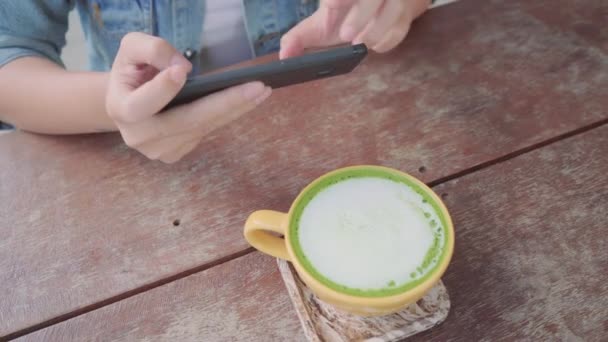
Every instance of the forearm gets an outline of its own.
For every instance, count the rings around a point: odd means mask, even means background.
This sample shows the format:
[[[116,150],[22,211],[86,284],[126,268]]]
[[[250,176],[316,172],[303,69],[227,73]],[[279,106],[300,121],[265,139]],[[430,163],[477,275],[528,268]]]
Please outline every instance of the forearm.
[[[67,134],[86,133],[117,130],[115,126],[106,114],[105,105],[105,96],[108,78],[108,73],[84,72],[69,72],[50,61],[36,57],[24,57],[11,62],[0,68],[0,120],[10,123],[20,129],[39,133],[52,134]]]

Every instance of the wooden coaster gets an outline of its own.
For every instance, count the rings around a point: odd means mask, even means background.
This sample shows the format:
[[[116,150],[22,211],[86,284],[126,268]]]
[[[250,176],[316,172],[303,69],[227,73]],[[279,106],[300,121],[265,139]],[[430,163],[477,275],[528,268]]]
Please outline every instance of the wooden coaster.
[[[447,317],[450,307],[450,302],[447,290],[441,280],[425,297],[400,312],[386,316],[376,317],[361,317],[348,314],[337,310],[333,307],[319,300],[306,286],[299,277],[289,262],[278,260],[279,269],[308,340],[313,342],[330,341],[369,341],[380,342],[397,341],[429,329],[443,322]]]

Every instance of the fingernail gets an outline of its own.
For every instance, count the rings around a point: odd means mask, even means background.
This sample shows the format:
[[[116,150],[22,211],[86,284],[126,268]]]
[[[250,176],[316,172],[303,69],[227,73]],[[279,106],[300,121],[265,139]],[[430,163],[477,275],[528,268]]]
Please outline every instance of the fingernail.
[[[280,39],[279,59],[284,59],[286,56],[289,49],[289,44],[287,39],[286,36],[283,36],[281,40]]]
[[[286,58],[287,54],[286,50],[285,48],[281,48],[279,52],[279,59],[282,60]]]
[[[271,94],[272,93],[272,89],[269,87],[265,87],[265,88],[262,94],[255,99],[254,102],[257,105],[261,103],[267,99]]]
[[[250,83],[243,86],[243,95],[246,100],[251,101],[255,101],[258,97],[262,96],[265,90],[265,87],[263,83],[259,82],[253,82],[255,83]]]
[[[353,45],[357,45],[363,43],[363,37],[361,37],[361,34],[360,36],[353,40],[352,43]]]
[[[191,67],[192,65],[183,55],[179,53],[175,53],[172,57],[170,61],[169,66],[180,65],[187,67]]]
[[[340,38],[344,41],[352,41],[357,33],[354,27],[350,25],[347,25],[343,27],[340,33]]]
[[[169,71],[171,79],[176,83],[179,84],[183,84],[185,81],[187,77],[187,71],[184,67],[180,66],[172,66]]]

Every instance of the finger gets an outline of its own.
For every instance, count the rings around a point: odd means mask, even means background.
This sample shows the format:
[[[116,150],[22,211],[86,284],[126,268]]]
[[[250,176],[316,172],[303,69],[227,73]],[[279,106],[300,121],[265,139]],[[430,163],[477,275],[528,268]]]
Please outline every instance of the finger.
[[[187,79],[188,69],[180,65],[174,65],[160,72],[151,80],[145,83],[124,97],[121,112],[125,114],[120,118],[126,122],[136,122],[153,115],[160,111],[174,98],[184,85]]]
[[[151,160],[157,160],[174,152],[181,149],[186,144],[194,140],[200,140],[200,134],[195,131],[187,132],[153,140],[146,141],[136,146],[130,146],[137,150]]]
[[[379,43],[372,47],[372,51],[373,50],[379,53],[387,52],[397,46],[406,36],[410,28],[410,24],[409,19],[403,21],[390,31],[387,34]]]
[[[180,65],[174,65],[160,72],[150,80],[134,90],[127,90],[122,86],[113,81],[111,75],[110,84],[108,88],[106,103],[108,115],[117,122],[126,123],[132,123],[139,122],[146,118],[150,117],[157,113],[171,101],[183,86],[186,81],[188,69]]]
[[[315,13],[313,15],[305,19],[290,30],[282,37],[280,42],[279,59],[285,59],[301,55],[304,50],[304,37],[317,34],[314,29],[314,23],[311,22],[315,20]]]
[[[359,0],[325,0],[320,2],[319,11],[323,13],[321,24],[326,34],[331,32],[340,43],[339,32],[340,26],[351,9]]]
[[[347,41],[351,42],[362,32],[365,27],[377,13],[384,1],[385,0],[360,0],[354,4],[348,13],[340,29],[340,37],[343,41]]]
[[[353,6],[358,0],[322,0],[320,4],[320,8],[341,9],[347,8],[347,9]]]
[[[159,159],[160,160],[165,163],[174,163],[181,159],[186,155],[196,148],[200,142],[199,139],[195,139],[188,141],[183,144],[177,149],[173,151],[170,151],[162,155]]]
[[[184,84],[188,73],[193,66],[168,43],[162,39],[141,33],[130,33],[123,39],[110,75],[106,104],[108,114],[117,121],[129,123],[140,121],[155,114],[161,109],[174,97]],[[153,74],[151,70],[158,72],[150,81],[149,77]]]
[[[290,30],[281,38],[279,55],[279,59],[283,59],[297,56],[302,54],[306,48],[319,46],[322,42],[322,25],[324,13],[318,10],[311,16],[305,19]]]
[[[374,46],[380,42],[386,33],[390,31],[401,18],[405,10],[405,4],[403,0],[386,0],[375,17],[370,21],[362,32],[354,39],[353,44],[365,43],[368,46]]]
[[[410,21],[412,21],[417,18],[421,15],[431,6],[432,2],[431,0],[416,0],[412,2],[412,6],[410,10],[411,16]]]
[[[167,130],[171,132],[181,132],[185,130],[198,129],[204,134],[222,126],[251,110],[264,101],[271,93],[271,89],[265,86],[259,81],[230,88],[220,92],[212,94],[186,105],[175,107],[153,118],[156,126],[161,127],[161,130]]]
[[[228,124],[254,109],[266,100],[272,93],[272,89],[270,87],[266,87],[262,94],[253,101],[246,102],[233,110],[217,115],[214,117],[209,116],[205,119],[205,123],[202,127],[201,133],[205,135]]]
[[[201,136],[206,132],[218,127],[222,124],[232,120],[248,110],[252,109],[268,97],[271,91],[260,82],[254,82],[230,88],[210,95],[185,105],[178,106],[142,121],[134,124],[123,124],[119,127],[123,138],[126,144],[131,147],[140,150],[145,149],[149,142],[163,139],[193,131],[199,131]]]
[[[254,108],[271,94],[271,88],[263,86],[259,81],[226,90],[196,101],[190,104],[179,106],[143,121],[135,124],[123,124],[120,128],[123,139],[128,146],[139,151],[147,157],[155,160],[168,155],[169,151],[175,151],[186,141],[197,139],[231,121]],[[234,100],[238,97],[245,97],[245,101]],[[260,89],[261,93],[255,95]]]
[[[138,65],[142,64],[151,65],[160,70],[162,70],[172,65],[181,65],[185,67],[191,68],[192,64],[168,42],[161,38],[138,32],[133,32],[124,36],[120,44],[114,64],[118,66],[131,65]]]
[[[286,33],[281,40],[281,47],[278,58],[283,59],[293,57],[300,55],[308,48],[330,46],[343,42],[339,36],[339,27],[351,6],[357,0],[332,0],[323,2],[318,10],[312,15],[301,22]]]

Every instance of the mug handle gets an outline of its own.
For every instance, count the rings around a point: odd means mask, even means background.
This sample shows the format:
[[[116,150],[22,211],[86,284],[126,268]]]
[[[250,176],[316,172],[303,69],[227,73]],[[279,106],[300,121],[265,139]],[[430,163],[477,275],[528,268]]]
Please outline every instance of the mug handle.
[[[285,239],[269,233],[274,232],[284,236],[286,231],[287,223],[287,214],[280,212],[269,210],[261,210],[253,213],[247,219],[244,230],[245,239],[255,248],[262,252],[281,259],[289,261],[290,257],[287,251]]]

